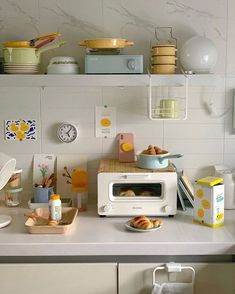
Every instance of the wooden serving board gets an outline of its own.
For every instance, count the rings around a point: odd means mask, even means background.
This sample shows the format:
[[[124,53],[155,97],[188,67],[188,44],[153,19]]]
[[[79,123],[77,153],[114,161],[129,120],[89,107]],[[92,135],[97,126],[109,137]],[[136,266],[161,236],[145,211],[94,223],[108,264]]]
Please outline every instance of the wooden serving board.
[[[75,220],[78,212],[78,208],[63,207],[62,210],[62,219],[59,224],[54,226],[48,225],[48,223],[47,219],[49,219],[49,209],[48,207],[44,207],[42,208],[38,208],[33,211],[42,218],[40,218],[35,219],[29,218],[26,220],[25,225],[27,228],[29,233],[34,234],[62,234],[68,232]]]
[[[147,173],[166,172],[175,172],[176,170],[174,165],[170,162],[167,168],[157,169],[144,169],[137,167],[135,162],[133,163],[122,163],[118,161],[120,160],[114,159],[103,159],[105,160],[101,160],[100,163],[98,171],[100,173],[108,172],[113,173],[119,173],[117,172],[124,173]]]

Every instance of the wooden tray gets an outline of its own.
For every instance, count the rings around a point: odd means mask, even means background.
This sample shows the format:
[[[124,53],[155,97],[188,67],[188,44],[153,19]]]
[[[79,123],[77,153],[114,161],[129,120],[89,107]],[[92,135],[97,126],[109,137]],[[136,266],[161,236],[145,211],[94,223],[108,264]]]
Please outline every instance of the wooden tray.
[[[101,173],[109,172],[114,173],[146,173],[165,172],[175,172],[176,170],[174,165],[169,161],[169,163],[168,167],[159,169],[146,169],[140,168],[136,166],[136,162],[130,163],[120,163],[119,160],[115,159],[105,159],[100,161],[98,172]]]
[[[48,207],[44,207],[42,208],[38,208],[33,211],[37,214],[37,215],[43,217],[36,219],[28,218],[26,222],[25,221],[25,225],[27,228],[29,233],[34,234],[63,234],[67,232],[68,232],[75,220],[78,212],[78,208],[63,207],[62,210],[62,219],[58,225],[54,226],[48,225],[48,221],[46,219],[50,218],[49,217],[49,211]]]

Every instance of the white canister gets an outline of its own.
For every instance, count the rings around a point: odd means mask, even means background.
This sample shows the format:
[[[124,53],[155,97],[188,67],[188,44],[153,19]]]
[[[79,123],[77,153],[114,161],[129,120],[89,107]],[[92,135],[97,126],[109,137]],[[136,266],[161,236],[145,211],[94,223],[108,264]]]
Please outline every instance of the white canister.
[[[224,187],[224,208],[227,209],[235,209],[235,186],[232,172],[228,170],[226,170],[220,175],[223,179]]]
[[[60,195],[56,194],[54,194],[50,196],[49,205],[49,216],[50,220],[60,221],[62,217],[62,207],[60,197]]]
[[[227,209],[235,209],[235,188],[234,175],[232,171],[228,166],[220,165],[216,165],[214,166],[215,172],[215,176],[223,178],[224,188],[224,208]]]

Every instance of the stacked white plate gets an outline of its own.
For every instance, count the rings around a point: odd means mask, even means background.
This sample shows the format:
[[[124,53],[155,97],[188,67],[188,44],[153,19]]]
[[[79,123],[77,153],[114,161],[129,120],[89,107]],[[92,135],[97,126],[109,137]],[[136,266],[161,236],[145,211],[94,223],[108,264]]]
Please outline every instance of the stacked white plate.
[[[35,74],[39,73],[39,64],[23,64],[5,63],[4,66],[4,72],[10,74]]]

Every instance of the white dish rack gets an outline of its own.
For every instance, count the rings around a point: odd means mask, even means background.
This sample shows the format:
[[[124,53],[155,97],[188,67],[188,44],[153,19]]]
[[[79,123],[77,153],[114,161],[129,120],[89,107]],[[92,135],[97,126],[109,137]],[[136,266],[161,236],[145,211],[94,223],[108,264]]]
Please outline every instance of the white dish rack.
[[[188,79],[187,75],[177,75],[174,80],[170,79],[171,83],[167,83],[160,78],[158,81],[158,75],[153,76],[149,73],[148,98],[148,116],[150,120],[183,120],[187,119],[188,109]]]

